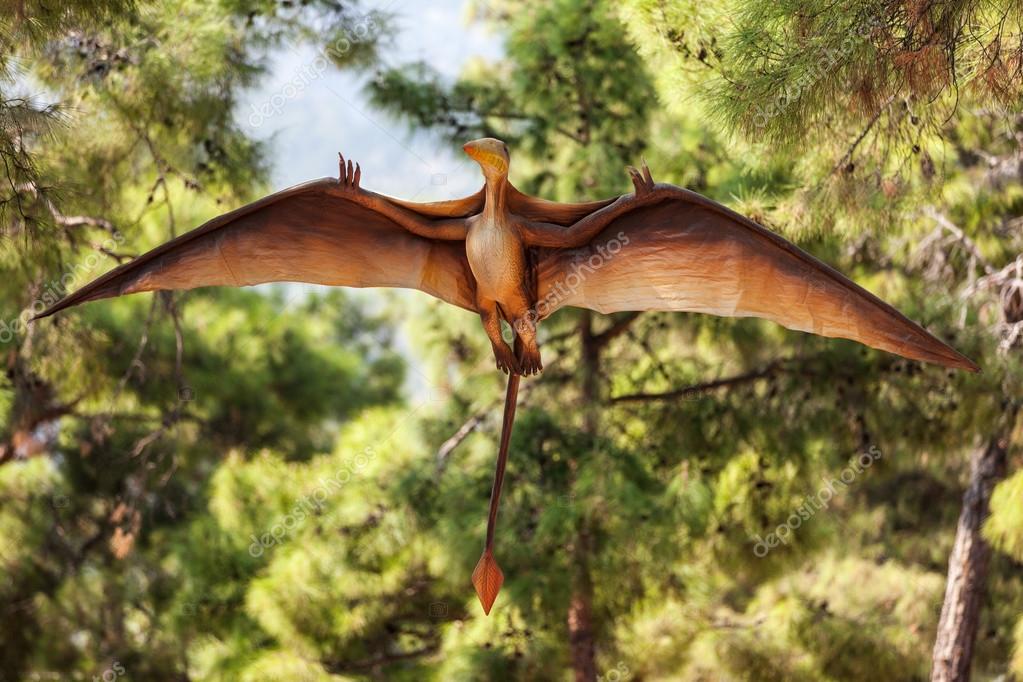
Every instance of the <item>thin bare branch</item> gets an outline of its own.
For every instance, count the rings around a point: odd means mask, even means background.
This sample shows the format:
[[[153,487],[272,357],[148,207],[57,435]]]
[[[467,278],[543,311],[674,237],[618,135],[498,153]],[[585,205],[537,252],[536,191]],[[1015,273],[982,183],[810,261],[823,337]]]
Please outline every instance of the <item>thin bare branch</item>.
[[[796,359],[774,361],[758,369],[736,375],[689,386],[660,393],[648,393],[644,392],[617,396],[610,399],[610,403],[641,402],[671,400],[682,398],[686,398],[722,388],[732,387],[757,381],[791,369],[788,365],[798,362]]]
[[[631,326],[642,314],[642,312],[629,312],[618,318],[608,329],[594,337],[593,341],[596,346],[600,348],[604,347],[614,339],[628,330]]]

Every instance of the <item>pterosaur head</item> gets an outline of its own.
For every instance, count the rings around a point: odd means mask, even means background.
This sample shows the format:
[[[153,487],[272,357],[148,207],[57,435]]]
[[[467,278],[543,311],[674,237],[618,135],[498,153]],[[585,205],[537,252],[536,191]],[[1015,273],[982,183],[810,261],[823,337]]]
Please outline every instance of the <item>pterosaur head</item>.
[[[501,176],[507,176],[510,159],[507,145],[500,140],[493,138],[482,138],[466,143],[463,147],[464,151],[481,166],[485,175],[490,176],[494,175]]]

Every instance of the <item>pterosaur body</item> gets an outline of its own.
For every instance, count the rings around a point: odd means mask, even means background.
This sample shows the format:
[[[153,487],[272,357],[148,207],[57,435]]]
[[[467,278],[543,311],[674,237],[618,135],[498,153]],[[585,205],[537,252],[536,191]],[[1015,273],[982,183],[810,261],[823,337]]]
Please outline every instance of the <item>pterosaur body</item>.
[[[405,202],[361,189],[361,168],[341,158],[339,178],[315,181],[284,190],[219,217],[115,269],[51,306],[39,318],[87,301],[145,291],[292,282],[358,287],[394,287],[418,289],[479,315],[490,340],[498,367],[510,375],[484,552],[472,579],[487,614],[504,579],[493,556],[494,531],[520,375],[538,374],[542,366],[535,325],[561,307],[576,306],[604,313],[649,310],[688,311],[735,317],[759,316],[800,331],[852,340],[909,358],[975,372],[976,365],[884,302],[786,240],[725,207],[695,193],[653,181],[649,169],[628,169],[636,192],[606,200],[575,204],[555,203],[523,195],[508,182],[509,152],[505,143],[488,137],[465,144],[465,152],[479,163],[485,178],[485,188],[464,199],[432,203]],[[508,322],[514,333],[514,349],[501,336],[501,320]]]

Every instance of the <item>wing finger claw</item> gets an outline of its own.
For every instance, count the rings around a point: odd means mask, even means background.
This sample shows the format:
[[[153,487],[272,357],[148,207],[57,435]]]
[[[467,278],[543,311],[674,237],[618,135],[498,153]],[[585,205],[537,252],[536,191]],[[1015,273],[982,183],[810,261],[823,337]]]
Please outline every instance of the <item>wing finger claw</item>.
[[[44,317],[79,304],[146,291],[191,289],[218,286],[243,286],[272,282],[307,282],[335,286],[373,286],[423,289],[438,298],[466,310],[477,310],[471,273],[462,242],[424,239],[392,219],[370,208],[376,203],[362,191],[345,188],[344,154],[336,152],[340,175],[286,189],[219,216],[105,274],[50,305],[38,315]],[[410,213],[409,220],[426,222],[441,217],[461,220],[482,204],[479,194],[457,201],[442,213],[426,204],[399,201]],[[225,238],[238,250],[220,253]],[[243,272],[234,266],[234,258],[245,259]],[[407,262],[423,263],[423,267],[408,268]]]
[[[866,290],[780,236],[720,204],[698,194],[665,184],[651,192],[643,185],[645,192],[601,228],[608,234],[618,233],[624,244],[628,236],[629,256],[616,261],[613,268],[597,269],[587,275],[585,286],[572,298],[571,305],[605,313],[642,310],[706,312],[722,316],[757,317],[824,336],[847,339],[912,359],[976,372],[977,365]],[[576,256],[570,251],[546,255],[538,269],[540,290],[558,285],[576,268]],[[721,263],[741,263],[740,267],[721,272]],[[692,258],[692,246],[700,243],[701,259]],[[655,204],[651,199],[660,195],[665,201]]]
[[[643,193],[644,188],[642,176],[636,168],[632,166],[627,166],[627,170],[633,183],[637,195]]]

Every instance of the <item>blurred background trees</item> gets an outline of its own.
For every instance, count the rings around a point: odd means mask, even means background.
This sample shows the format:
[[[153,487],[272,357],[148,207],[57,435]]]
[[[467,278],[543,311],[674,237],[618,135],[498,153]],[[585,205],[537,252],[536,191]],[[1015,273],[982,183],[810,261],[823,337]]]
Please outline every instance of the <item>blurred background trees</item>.
[[[354,3],[12,3],[0,19],[3,263],[0,494],[0,673],[7,679],[271,680],[288,679],[918,680],[930,675],[938,626],[972,640],[974,679],[1023,675],[1023,523],[1017,425],[1023,321],[1020,18],[1013,4],[848,2],[501,1],[472,5],[506,45],[504,60],[471,64],[456,81],[387,51],[388,20]],[[735,207],[840,268],[975,359],[984,373],[969,377],[755,321],[668,314],[601,316],[565,310],[544,324],[545,376],[526,383],[513,442],[497,552],[508,581],[489,619],[482,616],[468,581],[483,539],[501,383],[474,317],[431,305],[292,287],[137,297],[90,306],[52,322],[24,324],[34,306],[266,189],[267,151],[233,120],[233,103],[264,71],[263,54],[282,40],[325,46],[339,67],[371,69],[370,94],[378,108],[456,144],[485,133],[504,138],[513,149],[512,180],[523,189],[560,201],[629,191],[624,167],[645,155],[657,179],[690,187]],[[977,585],[975,620],[950,624],[941,618],[950,553],[964,542],[988,557],[957,554]],[[419,342],[412,356],[397,349],[402,328]],[[978,513],[956,527],[967,491]],[[46,102],[15,96],[29,82]],[[409,391],[409,368],[428,379]]]

